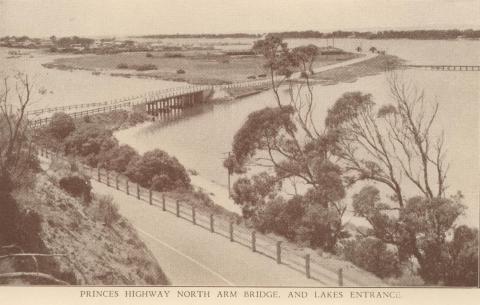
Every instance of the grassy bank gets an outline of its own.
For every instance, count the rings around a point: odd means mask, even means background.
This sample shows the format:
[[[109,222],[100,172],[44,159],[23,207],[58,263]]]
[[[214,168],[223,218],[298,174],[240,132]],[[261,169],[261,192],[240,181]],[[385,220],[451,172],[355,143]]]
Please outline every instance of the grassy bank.
[[[44,64],[47,68],[70,69],[80,69],[96,71],[103,70],[114,76],[133,77],[150,77],[164,80],[183,81],[194,84],[222,84],[248,80],[253,78],[260,79],[265,72],[263,67],[264,61],[263,56],[247,55],[228,55],[218,51],[207,52],[203,51],[181,51],[177,52],[125,53],[105,55],[90,55],[72,58],[55,59],[52,63]],[[314,68],[327,65],[357,57],[357,54],[346,53],[334,55],[319,55],[314,64]],[[156,66],[156,70],[141,72],[128,68],[137,66],[151,65]],[[181,73],[181,69],[186,73]]]
[[[403,60],[393,55],[379,55],[379,56],[354,64],[329,70],[327,71],[317,73],[312,76],[312,79],[321,84],[326,85],[334,85],[340,82],[353,82],[362,77],[370,76],[385,72],[389,68],[394,68],[403,63]]]

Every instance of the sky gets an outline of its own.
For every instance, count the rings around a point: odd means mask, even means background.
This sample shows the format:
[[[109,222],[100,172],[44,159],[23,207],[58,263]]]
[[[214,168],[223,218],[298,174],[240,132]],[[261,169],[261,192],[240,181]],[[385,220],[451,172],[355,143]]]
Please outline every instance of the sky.
[[[232,33],[236,32],[259,33],[274,31],[301,30],[340,30],[436,28],[473,28],[480,29],[480,0],[0,0],[0,36],[11,35],[26,35],[36,37],[79,35],[91,36],[110,35],[196,33]]]

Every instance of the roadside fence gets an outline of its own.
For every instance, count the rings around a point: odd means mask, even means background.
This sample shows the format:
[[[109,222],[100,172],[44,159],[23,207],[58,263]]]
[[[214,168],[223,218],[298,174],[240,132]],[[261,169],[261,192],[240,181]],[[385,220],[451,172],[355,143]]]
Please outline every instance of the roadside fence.
[[[208,212],[187,201],[178,200],[166,194],[142,187],[138,183],[134,183],[125,176],[102,168],[93,168],[81,162],[76,162],[79,166],[89,177],[114,189],[122,192],[152,206],[157,207],[163,211],[171,214],[180,219],[185,220],[200,228],[202,228],[248,248],[253,252],[270,258],[279,264],[284,265],[303,274],[308,278],[316,281],[326,286],[367,286],[369,283],[361,283],[358,279],[354,279],[345,274],[343,268],[336,268],[331,265],[319,255],[313,254],[301,255],[284,246],[284,242],[263,234],[255,230],[236,223],[232,220],[228,220],[223,217]],[[43,147],[38,147],[38,151],[41,156],[53,160],[58,159],[66,161],[71,161],[73,157],[68,158],[57,152],[52,151]]]

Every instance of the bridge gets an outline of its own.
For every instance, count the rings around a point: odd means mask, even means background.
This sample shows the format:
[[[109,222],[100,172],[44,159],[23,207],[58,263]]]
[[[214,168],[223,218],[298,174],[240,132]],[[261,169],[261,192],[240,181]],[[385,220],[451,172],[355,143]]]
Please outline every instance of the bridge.
[[[476,65],[405,65],[405,67],[414,68],[427,69],[431,70],[444,71],[480,71],[480,66]]]
[[[46,125],[50,122],[52,115],[57,112],[64,112],[70,115],[73,119],[77,119],[97,114],[110,112],[125,109],[130,110],[134,107],[143,107],[146,112],[154,117],[161,115],[175,115],[183,109],[204,103],[214,91],[236,88],[248,88],[263,87],[269,83],[269,80],[256,80],[258,81],[236,82],[238,83],[210,86],[212,85],[195,85],[151,91],[141,95],[127,97],[106,102],[78,104],[63,106],[38,109],[26,111],[29,119],[29,123],[32,128],[39,128]]]
[[[56,112],[65,112],[75,119],[96,114],[109,112],[124,109],[130,109],[143,106],[145,111],[154,117],[161,116],[173,116],[177,115],[185,108],[191,107],[205,102],[211,93],[220,90],[225,90],[237,88],[262,88],[270,83],[270,79],[262,79],[219,85],[191,85],[180,87],[147,92],[148,93],[105,102],[80,104],[31,110],[26,113],[31,127],[36,128],[44,126],[50,122],[52,114]],[[367,54],[363,57],[360,57],[321,67],[315,69],[315,73],[322,72],[333,69],[358,63],[378,56],[378,54]],[[289,78],[293,79],[301,77],[301,72],[296,72]]]

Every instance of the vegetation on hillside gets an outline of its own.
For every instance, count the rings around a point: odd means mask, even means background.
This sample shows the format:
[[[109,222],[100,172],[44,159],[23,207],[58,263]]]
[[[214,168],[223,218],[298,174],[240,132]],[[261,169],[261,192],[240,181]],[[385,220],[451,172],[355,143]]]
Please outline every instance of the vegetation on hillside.
[[[68,156],[74,156],[82,160],[91,167],[100,167],[127,176],[130,180],[139,184],[143,187],[159,191],[171,191],[191,188],[190,179],[186,170],[177,159],[158,149],[140,155],[131,147],[127,145],[120,145],[113,135],[113,131],[119,128],[124,124],[131,126],[146,120],[146,115],[140,112],[129,112],[122,110],[85,118],[74,123],[74,129],[70,130],[69,134],[60,138],[56,135],[59,126],[66,125],[62,130],[67,130],[66,126],[70,126],[70,121],[64,118],[69,115],[58,113],[54,115],[49,126],[40,133],[39,141],[51,149],[55,148],[62,153]]]
[[[75,163],[60,164],[57,160],[47,172],[42,169],[32,140],[38,136],[27,125],[25,114],[27,107],[33,100],[33,86],[28,75],[19,74],[14,77],[3,79],[0,94],[0,284],[54,284],[58,285],[73,284],[89,284],[106,285],[139,284],[166,285],[168,281],[157,263],[126,220],[121,217],[111,199],[99,197],[91,193],[90,181]],[[70,117],[64,114],[56,114],[49,130],[51,143],[60,143],[75,133],[75,126]],[[91,142],[82,147],[89,152],[96,143]]]

